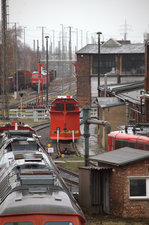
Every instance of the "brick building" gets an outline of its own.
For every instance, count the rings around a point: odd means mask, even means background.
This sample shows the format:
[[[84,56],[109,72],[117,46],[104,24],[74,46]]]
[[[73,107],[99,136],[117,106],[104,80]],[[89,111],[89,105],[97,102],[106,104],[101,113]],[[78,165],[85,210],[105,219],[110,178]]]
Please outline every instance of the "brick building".
[[[80,204],[86,208],[86,207],[93,212],[98,208],[102,206],[102,212],[106,213],[120,217],[129,218],[149,218],[149,156],[149,152],[141,150],[133,149],[129,147],[125,147],[118,150],[113,151],[100,154],[90,158],[91,162],[98,163],[98,167],[88,168],[82,168],[82,170],[79,174],[80,178]],[[81,183],[81,180],[84,176],[83,170],[87,171],[90,175],[86,176],[87,181],[83,179],[83,183]],[[85,194],[89,199],[89,203],[84,201],[88,201],[84,198]],[[96,170],[96,172],[91,173],[92,170]],[[87,182],[88,186],[84,183]]]
[[[111,131],[114,131],[118,129],[118,126],[125,125],[126,125],[126,106],[124,102],[119,100],[117,97],[100,97],[96,99],[96,101],[98,106],[98,110],[99,120],[102,120],[107,121],[110,123]],[[104,126],[100,126],[99,133],[99,141],[100,147],[101,147],[106,150],[107,144],[107,134],[106,129]]]
[[[144,63],[145,65],[144,55],[145,51],[144,44],[132,44],[129,42],[125,43],[121,43],[112,39],[108,40],[108,41],[101,45],[100,50],[101,54],[100,61],[100,85],[104,84],[104,75],[108,73],[108,83],[116,83],[121,81],[121,83],[134,81],[139,80],[144,80]],[[77,53],[77,98],[81,107],[87,103],[92,104],[92,100],[97,97],[98,75],[98,44],[89,44],[81,49]]]
[[[116,96],[116,98],[117,98],[125,103],[126,110],[125,111],[126,123],[123,124],[130,124],[143,123],[145,122],[145,118],[144,99],[143,95],[144,91],[144,81],[140,81],[138,82],[134,82],[123,84],[117,84],[107,85],[106,92],[106,96],[108,96],[108,98]],[[101,96],[104,95],[105,89],[105,87],[104,86],[100,86],[100,90]]]

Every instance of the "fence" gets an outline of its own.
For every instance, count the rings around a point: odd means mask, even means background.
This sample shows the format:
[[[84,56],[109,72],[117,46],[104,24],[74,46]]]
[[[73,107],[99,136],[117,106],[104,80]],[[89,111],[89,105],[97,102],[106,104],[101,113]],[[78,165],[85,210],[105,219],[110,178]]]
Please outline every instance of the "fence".
[[[50,115],[48,111],[46,110],[48,109],[21,109],[23,110],[17,109],[10,109],[9,113],[9,117],[12,118],[19,118],[30,119],[34,119],[35,122],[39,120],[37,119],[49,119],[50,117]]]

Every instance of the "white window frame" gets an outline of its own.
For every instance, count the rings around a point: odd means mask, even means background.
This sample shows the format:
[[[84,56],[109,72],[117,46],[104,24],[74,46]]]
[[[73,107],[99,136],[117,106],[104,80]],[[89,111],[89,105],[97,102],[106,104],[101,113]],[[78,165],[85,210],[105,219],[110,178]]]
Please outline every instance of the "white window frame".
[[[145,199],[149,199],[149,176],[130,176],[132,177],[128,177],[129,181],[129,199],[136,199],[134,200],[139,199],[137,200]],[[146,196],[130,196],[130,180],[132,180],[132,179],[136,180],[137,179],[145,179],[146,181]]]

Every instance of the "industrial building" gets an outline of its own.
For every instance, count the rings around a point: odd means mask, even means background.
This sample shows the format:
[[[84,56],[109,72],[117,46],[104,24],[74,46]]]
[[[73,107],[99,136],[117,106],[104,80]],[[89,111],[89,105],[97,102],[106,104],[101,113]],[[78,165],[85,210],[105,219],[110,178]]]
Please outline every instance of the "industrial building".
[[[144,43],[132,44],[128,41],[124,42],[125,41],[117,41],[113,39],[110,39],[106,42],[100,45],[100,85],[103,85],[105,82],[105,73],[108,78],[107,80],[107,84],[125,83],[127,82],[140,81],[144,80],[145,50]],[[88,44],[77,52],[77,98],[81,106],[88,102],[91,106],[94,99],[98,96],[97,92],[98,84],[98,44]]]

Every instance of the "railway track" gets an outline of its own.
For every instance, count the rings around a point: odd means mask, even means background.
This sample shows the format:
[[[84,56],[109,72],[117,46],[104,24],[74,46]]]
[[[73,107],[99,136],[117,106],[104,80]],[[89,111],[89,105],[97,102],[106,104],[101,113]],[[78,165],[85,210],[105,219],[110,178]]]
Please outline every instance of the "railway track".
[[[59,169],[60,173],[64,180],[69,190],[74,193],[78,193],[79,189],[79,178],[78,173],[74,172],[64,168],[64,167],[57,165],[58,169]],[[47,129],[51,128],[50,127],[49,123],[45,123],[45,124],[38,125],[33,127],[36,131],[41,137],[41,142],[44,148],[44,146],[45,140],[49,139],[48,143],[50,141],[49,134],[49,132],[47,132]],[[53,158],[58,158],[54,155],[58,154],[55,152],[54,154],[51,154],[52,159]],[[55,145],[52,145],[52,141],[51,144],[51,146],[53,146],[55,150],[56,152],[56,149]],[[61,154],[62,153],[59,153],[59,158]],[[71,154],[69,156],[71,159]],[[65,146],[66,148],[66,143]],[[68,145],[67,147],[69,147]],[[74,163],[73,161],[72,163]]]
[[[58,81],[53,82],[54,84],[54,85],[49,87],[49,106],[53,100],[54,100],[56,96],[61,95],[69,95],[67,94],[71,91],[70,88],[70,83],[71,81],[67,80],[63,86],[63,91],[61,88],[57,83]],[[24,105],[26,105],[35,104],[37,101],[37,91],[33,91],[32,89],[27,89],[29,90],[23,90],[23,94],[24,92],[22,99]],[[13,99],[13,103],[11,102],[10,101],[9,108],[12,109],[17,108],[21,105],[20,104],[21,97],[20,96],[14,101]],[[71,86],[71,89],[75,89],[75,81],[72,81]],[[44,91],[45,93],[45,90]]]
[[[49,123],[50,122],[46,123],[34,126],[33,127],[35,130],[37,132],[46,128],[50,126]]]
[[[67,142],[63,143],[65,142],[58,142],[60,143],[56,143],[56,149],[59,157],[61,154],[66,154],[70,155],[74,154],[73,155],[75,154],[77,156],[81,156],[80,152],[79,152],[75,143],[71,142],[65,143]]]
[[[70,191],[74,193],[78,193],[79,191],[79,177],[78,173],[74,172],[60,166],[57,166],[58,170],[59,168],[60,173],[64,180]]]
[[[77,148],[76,143],[68,142],[69,143],[64,142],[66,143],[61,142],[57,143],[56,141],[51,140],[49,136],[50,124],[49,122],[46,123],[34,126],[33,127],[37,133],[41,136],[40,140],[42,144],[47,151],[47,148],[49,143],[54,150],[54,153],[51,154],[52,159],[53,158],[57,158],[61,157],[62,154],[66,155],[70,155],[68,156],[71,157],[71,155],[82,156]]]

